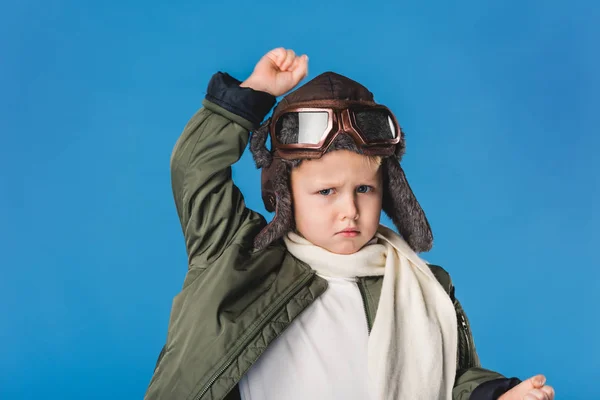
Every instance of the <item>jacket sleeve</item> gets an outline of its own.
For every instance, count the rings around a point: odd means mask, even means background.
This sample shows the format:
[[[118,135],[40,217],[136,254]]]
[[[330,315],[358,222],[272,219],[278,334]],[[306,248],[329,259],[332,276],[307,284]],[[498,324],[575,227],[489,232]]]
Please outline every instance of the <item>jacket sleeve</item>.
[[[496,400],[503,394],[521,382],[518,378],[507,378],[496,372],[477,367],[473,367],[463,371],[460,376],[456,379],[452,397],[455,400]]]
[[[173,195],[184,236],[189,263],[203,267],[220,256],[227,246],[238,239],[242,232],[254,231],[266,222],[261,215],[246,208],[242,194],[232,181],[231,165],[239,160],[247,144],[249,137],[249,131],[255,129],[275,103],[275,97],[267,93],[238,86],[241,82],[227,74],[219,72],[212,77],[201,109],[191,118],[174,147],[171,159],[171,176]]]

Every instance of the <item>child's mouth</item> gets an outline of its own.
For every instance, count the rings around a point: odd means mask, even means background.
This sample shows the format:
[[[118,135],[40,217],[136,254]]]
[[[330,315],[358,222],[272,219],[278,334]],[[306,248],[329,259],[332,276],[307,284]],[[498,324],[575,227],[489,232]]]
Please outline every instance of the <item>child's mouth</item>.
[[[355,237],[361,232],[355,229],[346,229],[344,230],[338,233],[338,234],[343,236],[344,237]]]

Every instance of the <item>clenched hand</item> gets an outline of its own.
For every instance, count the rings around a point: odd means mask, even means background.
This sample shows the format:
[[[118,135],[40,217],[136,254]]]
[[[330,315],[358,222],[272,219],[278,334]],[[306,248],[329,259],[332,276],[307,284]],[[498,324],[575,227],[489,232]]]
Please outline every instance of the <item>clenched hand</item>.
[[[283,95],[295,87],[308,73],[308,57],[304,55],[298,57],[292,49],[276,48],[264,55],[256,65],[250,77],[239,85],[243,87],[249,87],[253,89],[266,92],[276,96]]]

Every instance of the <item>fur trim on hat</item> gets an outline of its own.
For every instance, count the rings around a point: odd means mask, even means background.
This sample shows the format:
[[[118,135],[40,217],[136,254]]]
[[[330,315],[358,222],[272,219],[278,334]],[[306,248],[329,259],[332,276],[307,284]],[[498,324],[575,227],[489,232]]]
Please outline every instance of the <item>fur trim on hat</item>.
[[[250,149],[257,168],[264,168],[270,166],[273,158],[271,153],[266,147],[266,142],[269,132],[269,128],[270,118],[262,125],[256,130],[252,133],[250,140]]]
[[[382,160],[382,167],[384,187],[383,201],[382,206],[383,210],[393,222],[401,235],[415,252],[422,252],[429,251],[432,247],[433,241],[433,237],[431,229],[424,212],[413,193],[407,180],[404,172],[399,163],[390,156]]]
[[[263,249],[273,242],[281,238],[287,233],[295,229],[295,221],[293,217],[293,209],[290,183],[291,163],[281,159],[277,159],[268,166],[262,168],[275,168],[274,174],[273,185],[276,199],[275,204],[275,215],[272,221],[264,228],[259,233],[254,240],[254,245],[255,249]]]

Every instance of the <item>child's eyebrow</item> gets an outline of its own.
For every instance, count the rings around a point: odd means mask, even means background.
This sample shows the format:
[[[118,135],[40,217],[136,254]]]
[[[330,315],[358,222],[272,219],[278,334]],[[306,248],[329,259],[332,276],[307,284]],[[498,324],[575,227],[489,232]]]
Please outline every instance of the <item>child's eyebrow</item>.
[[[377,175],[373,175],[375,176],[363,177],[359,179],[360,182],[371,183],[375,183],[379,182],[379,178]]]
[[[338,181],[322,179],[317,179],[312,181],[312,183],[316,186],[321,187],[325,187],[329,188],[334,187],[338,187],[342,185],[342,182]]]
[[[374,174],[366,174],[359,176],[356,177],[355,181],[360,182],[370,183],[374,183],[379,181],[379,175],[376,173],[372,173]]]
[[[310,180],[310,184],[320,187],[325,187],[329,188],[338,187],[344,186],[344,184],[348,184],[348,182],[338,180],[318,179],[318,178],[311,181]],[[368,184],[373,185],[377,184],[379,181],[377,174],[376,176],[362,177],[357,178],[352,184],[355,185],[361,185]]]

